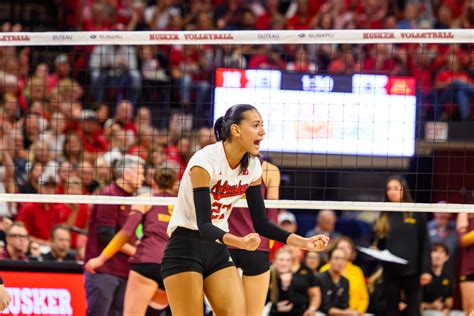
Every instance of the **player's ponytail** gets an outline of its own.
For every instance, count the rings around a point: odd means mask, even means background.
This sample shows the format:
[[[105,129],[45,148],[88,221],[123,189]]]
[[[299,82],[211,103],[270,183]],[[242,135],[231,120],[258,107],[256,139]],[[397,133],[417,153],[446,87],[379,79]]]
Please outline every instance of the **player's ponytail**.
[[[249,104],[238,104],[231,107],[226,111],[225,115],[218,118],[214,125],[214,131],[217,141],[224,141],[231,137],[231,126],[234,124],[240,124],[241,121],[245,119],[244,114],[247,111],[253,110],[257,111],[255,107]],[[240,172],[247,170],[249,164],[250,154],[246,153],[242,158],[240,162]]]
[[[224,117],[222,116],[218,118],[214,125],[214,130],[215,136],[217,141],[225,140],[225,139],[222,134],[222,129],[224,121]]]

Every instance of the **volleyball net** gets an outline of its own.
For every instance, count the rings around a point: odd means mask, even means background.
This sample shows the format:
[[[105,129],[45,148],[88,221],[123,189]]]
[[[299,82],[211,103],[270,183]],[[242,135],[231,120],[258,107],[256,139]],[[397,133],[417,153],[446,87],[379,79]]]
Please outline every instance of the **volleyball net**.
[[[280,201],[267,200],[267,206],[281,209],[383,211],[406,210],[428,212],[472,212],[474,199],[474,125],[472,110],[474,85],[473,50],[474,35],[472,30],[391,30],[228,31],[154,32],[90,32],[0,33],[0,69],[3,187],[0,196],[3,216],[15,213],[11,205],[30,202],[55,203],[168,205],[175,203],[175,198],[137,197],[120,198],[100,196],[100,188],[114,180],[117,160],[127,154],[140,156],[145,162],[145,186],[152,187],[152,172],[164,166],[175,169],[177,176],[181,176],[188,160],[196,150],[213,142],[212,123],[233,104],[246,103],[255,105],[264,120],[266,135],[261,147],[264,159],[279,167],[281,174]],[[384,203],[387,177],[400,174],[407,178],[415,203]],[[54,189],[41,190],[46,184]]]

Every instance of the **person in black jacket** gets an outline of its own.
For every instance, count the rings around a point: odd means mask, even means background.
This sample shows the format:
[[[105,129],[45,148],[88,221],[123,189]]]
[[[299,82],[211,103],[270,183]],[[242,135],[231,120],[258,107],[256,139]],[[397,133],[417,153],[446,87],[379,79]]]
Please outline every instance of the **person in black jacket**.
[[[414,213],[407,210],[407,212],[383,212],[377,222],[375,227],[377,240],[377,246],[381,249],[386,249],[395,255],[407,260],[409,264],[403,265],[384,262],[383,267],[384,297],[386,301],[386,316],[400,315],[399,304],[402,298],[406,305],[403,315],[419,315],[422,294],[421,287],[431,282],[430,243],[427,228],[427,222],[426,215],[421,213]],[[386,181],[386,202],[413,202],[406,180],[402,177],[392,176]]]
[[[340,315],[338,316],[347,315],[354,316],[363,315],[358,311],[349,309],[349,280],[343,276],[342,273],[346,267],[348,259],[344,251],[338,248],[334,248],[329,253],[329,269],[316,275],[317,285],[319,286],[321,294],[321,305],[318,310],[328,315]]]

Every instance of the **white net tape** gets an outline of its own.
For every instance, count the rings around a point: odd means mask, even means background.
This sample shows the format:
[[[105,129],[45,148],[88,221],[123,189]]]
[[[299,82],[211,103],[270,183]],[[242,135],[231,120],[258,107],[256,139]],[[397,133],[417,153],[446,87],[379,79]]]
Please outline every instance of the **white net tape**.
[[[438,203],[434,204],[424,203],[402,203],[380,202],[350,202],[328,201],[290,200],[266,200],[265,204],[267,208],[289,209],[328,209],[358,211],[401,211],[422,212],[444,212],[449,213],[470,212],[474,212],[474,205],[466,204],[444,204]],[[59,203],[101,204],[120,205],[172,205],[176,203],[176,198],[150,197],[143,196],[137,197],[90,196],[70,195],[54,195],[22,194],[0,194],[0,201],[17,202]],[[239,207],[247,207],[246,200],[241,200],[234,206]]]
[[[335,30],[326,31],[316,30],[294,31],[231,31],[227,32],[209,31],[203,31],[181,32],[177,31],[157,32],[148,31],[134,32],[55,32],[33,33],[0,33],[0,46],[42,46],[53,45],[58,46],[81,45],[148,45],[152,44],[161,45],[212,45],[235,44],[364,44],[387,43],[474,43],[474,30],[464,29],[451,29],[446,31],[418,29],[420,30]]]

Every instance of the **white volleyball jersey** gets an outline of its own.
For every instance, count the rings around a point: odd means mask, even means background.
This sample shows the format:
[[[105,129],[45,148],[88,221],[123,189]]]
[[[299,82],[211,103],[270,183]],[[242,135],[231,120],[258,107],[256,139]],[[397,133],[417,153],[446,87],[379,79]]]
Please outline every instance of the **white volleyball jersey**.
[[[240,172],[240,165],[233,169],[229,165],[224,149],[223,142],[219,142],[207,146],[195,153],[190,160],[187,166],[180,184],[177,202],[174,208],[168,227],[168,233],[170,236],[177,227],[182,227],[194,230],[198,230],[192,183],[191,182],[190,171],[193,167],[198,166],[206,170],[210,176],[210,187],[212,214],[211,218],[212,224],[225,231],[228,232],[228,218],[235,203],[240,200],[242,196],[249,187],[251,183],[259,179],[262,174],[262,168],[259,159],[253,156],[250,157],[248,169],[244,172]]]

